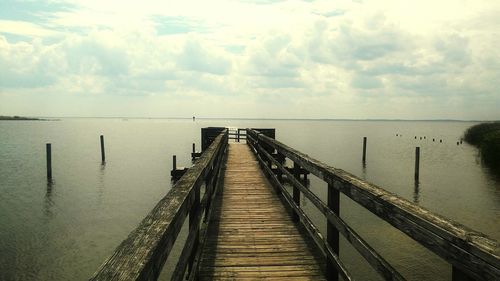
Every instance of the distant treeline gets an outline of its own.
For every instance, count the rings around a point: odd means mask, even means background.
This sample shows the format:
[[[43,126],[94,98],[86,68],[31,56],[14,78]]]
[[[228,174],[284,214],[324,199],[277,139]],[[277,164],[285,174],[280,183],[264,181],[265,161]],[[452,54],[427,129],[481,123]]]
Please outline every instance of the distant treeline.
[[[485,163],[500,169],[500,122],[488,122],[475,125],[467,129],[464,136],[465,141],[473,145],[477,146],[480,150],[481,156]]]
[[[0,116],[0,120],[43,120],[43,119],[27,117],[15,116]]]

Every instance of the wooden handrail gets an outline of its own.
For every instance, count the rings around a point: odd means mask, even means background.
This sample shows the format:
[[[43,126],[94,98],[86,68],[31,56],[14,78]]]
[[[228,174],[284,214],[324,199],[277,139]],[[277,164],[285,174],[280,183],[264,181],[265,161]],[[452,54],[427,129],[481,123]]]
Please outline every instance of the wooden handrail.
[[[142,221],[116,249],[114,253],[103,264],[90,280],[153,280],[157,279],[188,214],[190,218],[190,232],[172,279],[178,280],[184,276],[186,267],[193,264],[193,259],[196,253],[199,239],[199,228],[203,210],[206,216],[214,190],[213,186],[220,174],[221,163],[226,153],[228,135],[227,130],[223,130],[195,163],[179,180]],[[199,196],[201,186],[205,183],[205,195],[201,201]]]
[[[471,277],[480,280],[500,280],[500,256],[499,243],[483,234],[468,228],[458,223],[431,212],[375,185],[362,180],[353,175],[325,164],[280,142],[266,136],[254,130],[247,129],[247,141],[263,159],[267,159],[269,165],[273,164],[277,166],[280,173],[286,175],[296,189],[302,191],[325,216],[342,234],[360,238],[353,230],[344,227],[345,223],[325,206],[324,202],[317,202],[319,198],[311,196],[310,192],[298,182],[293,180],[289,172],[277,161],[273,161],[271,154],[260,146],[265,145],[274,149],[280,154],[290,159],[296,164],[328,183],[329,188],[343,193],[362,206],[389,223],[438,255],[453,265],[454,270],[464,272]],[[362,247],[353,244],[356,249],[387,279],[387,272],[399,277],[394,280],[400,280],[399,276],[385,261],[377,260],[377,264],[384,264],[384,273],[367,258],[380,257],[371,247]],[[361,240],[355,239],[356,243],[366,244]],[[367,256],[365,251],[372,252]],[[270,169],[264,169],[271,171],[270,167],[264,166]],[[361,248],[365,249],[364,255]]]

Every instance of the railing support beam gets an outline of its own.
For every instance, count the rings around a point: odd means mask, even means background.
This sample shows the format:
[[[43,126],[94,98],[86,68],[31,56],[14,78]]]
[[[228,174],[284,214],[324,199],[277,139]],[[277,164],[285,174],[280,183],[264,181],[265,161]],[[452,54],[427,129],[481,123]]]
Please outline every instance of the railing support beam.
[[[333,250],[336,255],[340,257],[339,254],[340,247],[339,246],[339,232],[331,222],[327,220],[327,241],[330,246]],[[340,216],[340,193],[332,184],[328,184],[328,208],[334,212],[338,216]],[[328,281],[339,281],[338,272],[334,264],[336,262],[330,259],[327,261],[326,272]]]
[[[298,205],[296,206],[300,206],[300,190],[296,187],[294,185],[293,190],[293,201]],[[300,179],[300,166],[296,163],[294,161],[293,170],[295,179],[296,177],[299,181]],[[299,221],[299,215],[296,213],[294,213],[293,218],[292,216],[293,221]]]

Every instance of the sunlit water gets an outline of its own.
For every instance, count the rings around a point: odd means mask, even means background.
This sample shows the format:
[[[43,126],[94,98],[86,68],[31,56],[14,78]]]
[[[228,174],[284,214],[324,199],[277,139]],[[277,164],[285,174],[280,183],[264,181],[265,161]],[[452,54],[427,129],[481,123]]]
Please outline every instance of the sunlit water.
[[[474,124],[466,122],[317,121],[237,120],[204,120],[130,119],[64,119],[59,121],[0,121],[0,280],[84,280],[89,278],[100,265],[171,187],[170,174],[172,155],[176,153],[179,166],[190,165],[191,143],[200,144],[200,128],[209,126],[266,127],[277,129],[277,139],[324,162],[352,173],[433,211],[487,234],[496,240],[500,239],[500,180],[481,165],[476,148],[465,144],[455,144],[466,128]],[[449,280],[452,268],[439,258],[347,198],[341,197],[341,216],[409,280]],[[341,240],[341,258],[359,280],[378,280],[376,274],[346,242]],[[52,142],[53,160],[53,184],[47,184],[45,166],[45,145]],[[413,177],[415,146],[421,146],[421,172],[419,186],[415,185]],[[325,221],[306,199],[301,203],[324,232]],[[326,194],[326,184],[312,176],[310,184],[312,190],[324,199]],[[105,165],[100,165],[99,134],[105,135],[107,161]],[[368,136],[367,166],[361,164],[362,139]],[[175,262],[173,258],[167,264],[160,279],[166,280]]]

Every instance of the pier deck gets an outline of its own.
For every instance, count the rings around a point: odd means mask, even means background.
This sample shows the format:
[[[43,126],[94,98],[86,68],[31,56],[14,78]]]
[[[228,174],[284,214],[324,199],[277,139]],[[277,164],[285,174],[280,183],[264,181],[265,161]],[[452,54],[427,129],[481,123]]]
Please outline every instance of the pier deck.
[[[244,134],[221,127],[202,128],[202,154],[195,155],[195,163],[178,178],[173,174],[174,186],[116,249],[90,280],[114,281],[146,281],[157,280],[183,226],[188,226],[188,233],[174,269],[168,268],[172,281],[223,280],[346,280],[353,280],[351,273],[340,258],[339,236],[343,237],[384,280],[405,281],[404,277],[340,216],[340,195],[345,196],[428,249],[451,265],[451,281],[500,280],[500,243],[484,234],[441,216],[340,169],[328,165],[276,140],[274,129],[246,129]],[[322,233],[303,208],[305,197],[326,221],[326,233]],[[309,173],[326,184],[326,198],[318,197],[307,185],[306,177]],[[229,144],[229,139],[238,141],[243,137],[248,144]],[[174,161],[172,171],[178,172]],[[291,161],[293,168],[287,166]]]
[[[260,168],[248,145],[231,143],[229,147],[227,163],[224,178],[224,187],[219,192],[214,203],[214,212],[207,235],[207,243],[203,250],[199,273],[200,280],[284,280],[324,280],[323,257],[313,246],[313,240],[305,235],[298,225],[294,222]]]

